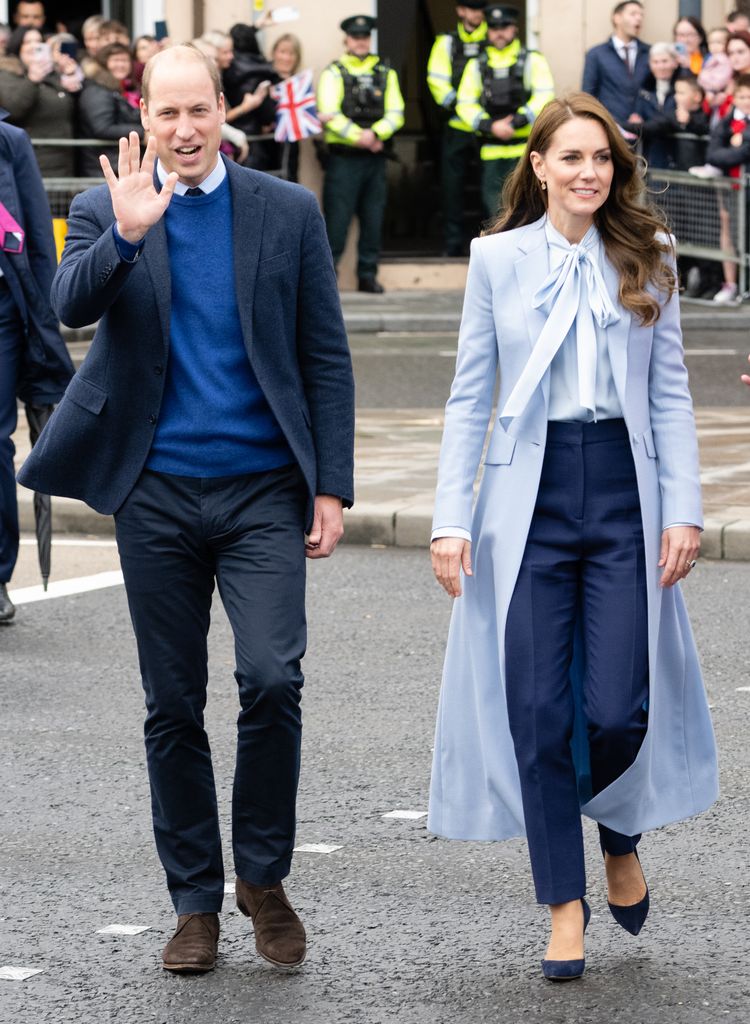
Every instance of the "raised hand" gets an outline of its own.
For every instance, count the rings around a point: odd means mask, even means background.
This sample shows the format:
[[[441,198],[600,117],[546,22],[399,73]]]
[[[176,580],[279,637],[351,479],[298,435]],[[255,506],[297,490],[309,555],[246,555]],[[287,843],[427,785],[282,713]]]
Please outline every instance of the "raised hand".
[[[178,178],[176,171],[169,174],[160,192],[155,189],[153,177],[156,154],[156,138],[150,137],[141,163],[140,156],[140,141],[137,132],[131,132],[129,138],[121,137],[119,141],[118,174],[116,177],[107,156],[100,155],[100,164],[110,191],[118,232],[123,239],[132,244],[137,244],[163,215],[172,197]]]

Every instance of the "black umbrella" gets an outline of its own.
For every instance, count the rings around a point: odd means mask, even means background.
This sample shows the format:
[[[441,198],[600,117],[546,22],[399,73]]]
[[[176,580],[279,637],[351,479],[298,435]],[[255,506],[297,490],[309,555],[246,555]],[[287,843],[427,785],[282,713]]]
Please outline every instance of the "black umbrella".
[[[52,533],[51,500],[49,495],[35,492],[33,500],[39,564],[44,589],[46,592],[50,573],[51,559],[51,539]],[[51,416],[54,409],[53,405],[38,405],[26,404],[25,409],[29,430],[31,445],[34,446],[44,426]]]

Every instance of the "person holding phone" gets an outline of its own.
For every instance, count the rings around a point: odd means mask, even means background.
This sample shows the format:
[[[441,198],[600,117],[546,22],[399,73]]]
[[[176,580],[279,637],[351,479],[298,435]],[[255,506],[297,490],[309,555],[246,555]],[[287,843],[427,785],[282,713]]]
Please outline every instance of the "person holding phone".
[[[6,57],[0,59],[0,106],[8,110],[10,122],[25,129],[34,141],[49,139],[72,139],[74,135],[75,104],[73,95],[81,86],[68,75],[63,76],[56,70],[51,49],[37,28],[21,27],[15,29],[9,38]],[[36,145],[35,152],[43,177],[71,177],[76,172],[73,147]]]
[[[78,112],[80,133],[83,138],[112,140],[112,145],[104,149],[94,146],[82,150],[80,161],[80,170],[83,176],[101,178],[100,154],[104,151],[111,163],[116,160],[118,151],[118,140],[134,130],[143,139],[143,131],[138,103],[141,94],[132,77],[133,71],[133,61],[128,47],[120,43],[112,43],[100,49],[87,74],[85,85],[80,98]]]

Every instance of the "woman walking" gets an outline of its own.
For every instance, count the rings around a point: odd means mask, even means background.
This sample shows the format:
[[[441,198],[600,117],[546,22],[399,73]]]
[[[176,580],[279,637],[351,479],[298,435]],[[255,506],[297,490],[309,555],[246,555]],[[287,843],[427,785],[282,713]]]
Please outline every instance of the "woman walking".
[[[581,811],[598,822],[611,911],[618,924],[637,935],[649,910],[649,893],[636,850],[641,833],[706,809],[717,797],[716,749],[696,652],[679,583],[695,565],[702,522],[696,435],[683,358],[672,247],[656,212],[643,203],[644,184],[639,165],[603,105],[585,93],[575,93],[544,108],[534,124],[525,155],[506,187],[502,215],[486,235],[473,243],[454,381],[446,411],[431,551],[436,578],[456,600],[447,647],[434,757],[429,823],[433,832],[455,839],[496,840],[526,833],[537,900],[551,908],[551,936],[543,962],[543,976],[557,981],[581,976],[584,969],[583,933],[588,920]],[[498,407],[476,506],[472,514],[473,488],[500,370]]]

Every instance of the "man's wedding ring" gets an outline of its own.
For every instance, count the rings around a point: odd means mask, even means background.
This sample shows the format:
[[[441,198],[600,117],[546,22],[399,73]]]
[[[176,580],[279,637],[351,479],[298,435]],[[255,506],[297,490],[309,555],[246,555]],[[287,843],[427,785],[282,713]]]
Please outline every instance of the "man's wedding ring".
[[[695,567],[697,563],[695,559],[686,563],[686,567],[685,565],[686,570],[689,570]]]

